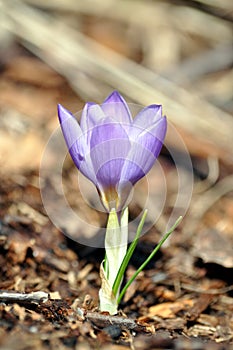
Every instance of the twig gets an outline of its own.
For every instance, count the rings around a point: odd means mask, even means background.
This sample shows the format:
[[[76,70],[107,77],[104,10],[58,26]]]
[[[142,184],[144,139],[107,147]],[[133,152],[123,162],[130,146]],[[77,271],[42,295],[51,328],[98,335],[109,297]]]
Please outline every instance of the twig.
[[[122,329],[134,330],[135,331],[151,332],[153,329],[147,326],[141,325],[134,320],[125,317],[119,316],[114,316],[106,315],[95,312],[88,312],[83,314],[84,317],[83,320],[85,319],[91,322],[97,326],[102,328],[106,327],[110,325],[118,325]],[[8,291],[4,290],[5,291],[0,291],[0,303],[17,303],[21,305],[39,305],[42,307],[48,307],[51,309],[50,305],[46,305],[45,303],[50,300],[49,294],[42,291],[33,292],[29,293],[20,293],[12,291]],[[54,312],[54,309],[51,310]],[[56,302],[56,300],[53,301]]]
[[[9,291],[3,290],[5,291],[0,291],[0,302],[6,303],[10,303],[29,304],[34,304],[38,305],[42,302],[46,302],[49,298],[49,294],[42,291],[33,292],[29,293],[21,293],[10,291]]]
[[[148,332],[148,327],[141,325],[134,320],[129,318],[118,316],[114,316],[106,315],[94,312],[88,312],[85,316],[87,320],[93,323],[97,326],[102,328],[106,327],[110,325],[117,325],[124,329],[132,330],[136,331],[141,332],[141,331]]]

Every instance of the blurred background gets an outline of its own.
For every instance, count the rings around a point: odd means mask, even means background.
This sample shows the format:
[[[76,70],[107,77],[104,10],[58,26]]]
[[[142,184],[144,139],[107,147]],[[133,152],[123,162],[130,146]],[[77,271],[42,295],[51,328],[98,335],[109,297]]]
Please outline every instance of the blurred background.
[[[184,199],[179,202],[177,214],[187,212],[182,223],[163,252],[170,258],[157,263],[157,270],[162,269],[162,280],[169,281],[161,290],[161,295],[155,294],[143,304],[144,309],[157,298],[174,301],[184,287],[181,282],[192,287],[194,282],[201,288],[215,288],[207,277],[218,279],[217,287],[232,288],[230,278],[233,266],[232,248],[233,244],[233,140],[233,0],[20,0],[0,0],[0,218],[2,254],[0,259],[2,288],[31,291],[40,290],[59,291],[62,297],[88,292],[97,299],[99,281],[95,265],[77,262],[77,256],[83,258],[91,252],[86,248],[74,247],[74,243],[66,242],[55,226],[49,220],[41,200],[40,187],[48,194],[51,189],[51,205],[57,211],[59,202],[53,199],[53,193],[57,193],[59,180],[52,171],[39,185],[39,170],[44,148],[52,133],[58,126],[56,106],[58,102],[74,113],[79,112],[87,101],[101,102],[116,88],[130,102],[144,106],[154,103],[163,104],[163,112],[175,129],[176,133],[169,129],[159,162],[163,175],[154,166],[147,180],[142,180],[136,187],[130,209],[132,221],[141,214],[150,191],[148,222],[149,233],[144,236],[134,263],[138,264],[152,248],[164,231],[176,201],[179,176],[183,176],[193,188],[186,199],[184,186]],[[77,171],[68,155],[63,170],[63,184],[68,203],[85,222],[94,224],[91,228],[82,223],[65,220],[67,212],[63,211],[64,230],[68,236],[91,238],[97,234],[97,227],[106,225],[106,215],[95,210],[95,190],[87,187],[83,200],[77,180]],[[158,221],[154,220],[160,203],[164,176],[166,181],[165,203]],[[142,288],[150,293],[151,274],[147,275],[147,285],[138,283],[125,299],[130,300],[135,290]],[[61,154],[55,145],[50,151],[51,170]],[[232,298],[227,299],[218,305],[218,310],[228,310],[227,301],[232,307]],[[226,340],[233,335],[232,329],[220,339]],[[183,161],[188,154],[191,160],[191,168]],[[64,248],[66,244],[70,245],[77,255]],[[177,142],[176,134],[180,134],[184,144]],[[77,282],[75,277],[78,270],[82,276]],[[176,287],[171,287],[171,281],[176,281]],[[18,277],[23,266],[24,275]],[[168,294],[162,292],[170,287]],[[177,162],[180,170],[177,176]],[[171,156],[176,154],[176,162]],[[131,265],[129,272],[135,271]],[[212,327],[219,323],[215,320]],[[52,272],[58,271],[58,276]]]

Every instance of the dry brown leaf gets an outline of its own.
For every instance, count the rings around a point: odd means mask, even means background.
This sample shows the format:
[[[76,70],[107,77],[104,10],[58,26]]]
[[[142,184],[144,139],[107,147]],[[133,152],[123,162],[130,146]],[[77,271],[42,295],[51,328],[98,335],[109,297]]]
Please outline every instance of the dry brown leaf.
[[[186,310],[193,306],[193,300],[189,299],[186,299],[178,301],[174,302],[168,302],[152,306],[149,308],[149,312],[148,317],[159,316],[157,317],[168,318],[174,318],[179,311]]]

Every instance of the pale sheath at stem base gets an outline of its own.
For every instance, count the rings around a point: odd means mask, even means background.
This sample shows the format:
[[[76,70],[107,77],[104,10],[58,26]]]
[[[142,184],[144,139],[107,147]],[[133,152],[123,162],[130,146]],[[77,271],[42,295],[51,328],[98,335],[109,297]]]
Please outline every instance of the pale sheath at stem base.
[[[113,286],[119,270],[124,259],[127,251],[128,237],[128,208],[124,208],[119,225],[118,217],[115,209],[112,209],[109,215],[105,239],[105,250],[106,254],[104,263],[101,264],[100,268],[101,288],[99,292],[100,311],[108,311],[112,315],[117,313],[118,305],[117,301],[120,291],[121,283],[120,283],[117,291],[114,295]]]

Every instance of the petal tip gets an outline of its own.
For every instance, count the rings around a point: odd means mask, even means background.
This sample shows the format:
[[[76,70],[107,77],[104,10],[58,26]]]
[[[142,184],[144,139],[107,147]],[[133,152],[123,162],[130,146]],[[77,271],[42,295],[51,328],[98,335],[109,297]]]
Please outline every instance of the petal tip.
[[[162,118],[162,105],[160,104],[153,104],[148,106],[144,108],[147,109],[149,109],[154,110],[154,111],[156,115],[160,114]]]
[[[71,112],[66,109],[60,104],[57,105],[58,116],[60,123],[61,123],[65,122],[68,118],[72,117],[74,118]]]
[[[103,104],[108,103],[121,102],[125,104],[126,103],[124,99],[120,93],[116,90],[115,90],[104,100]]]

